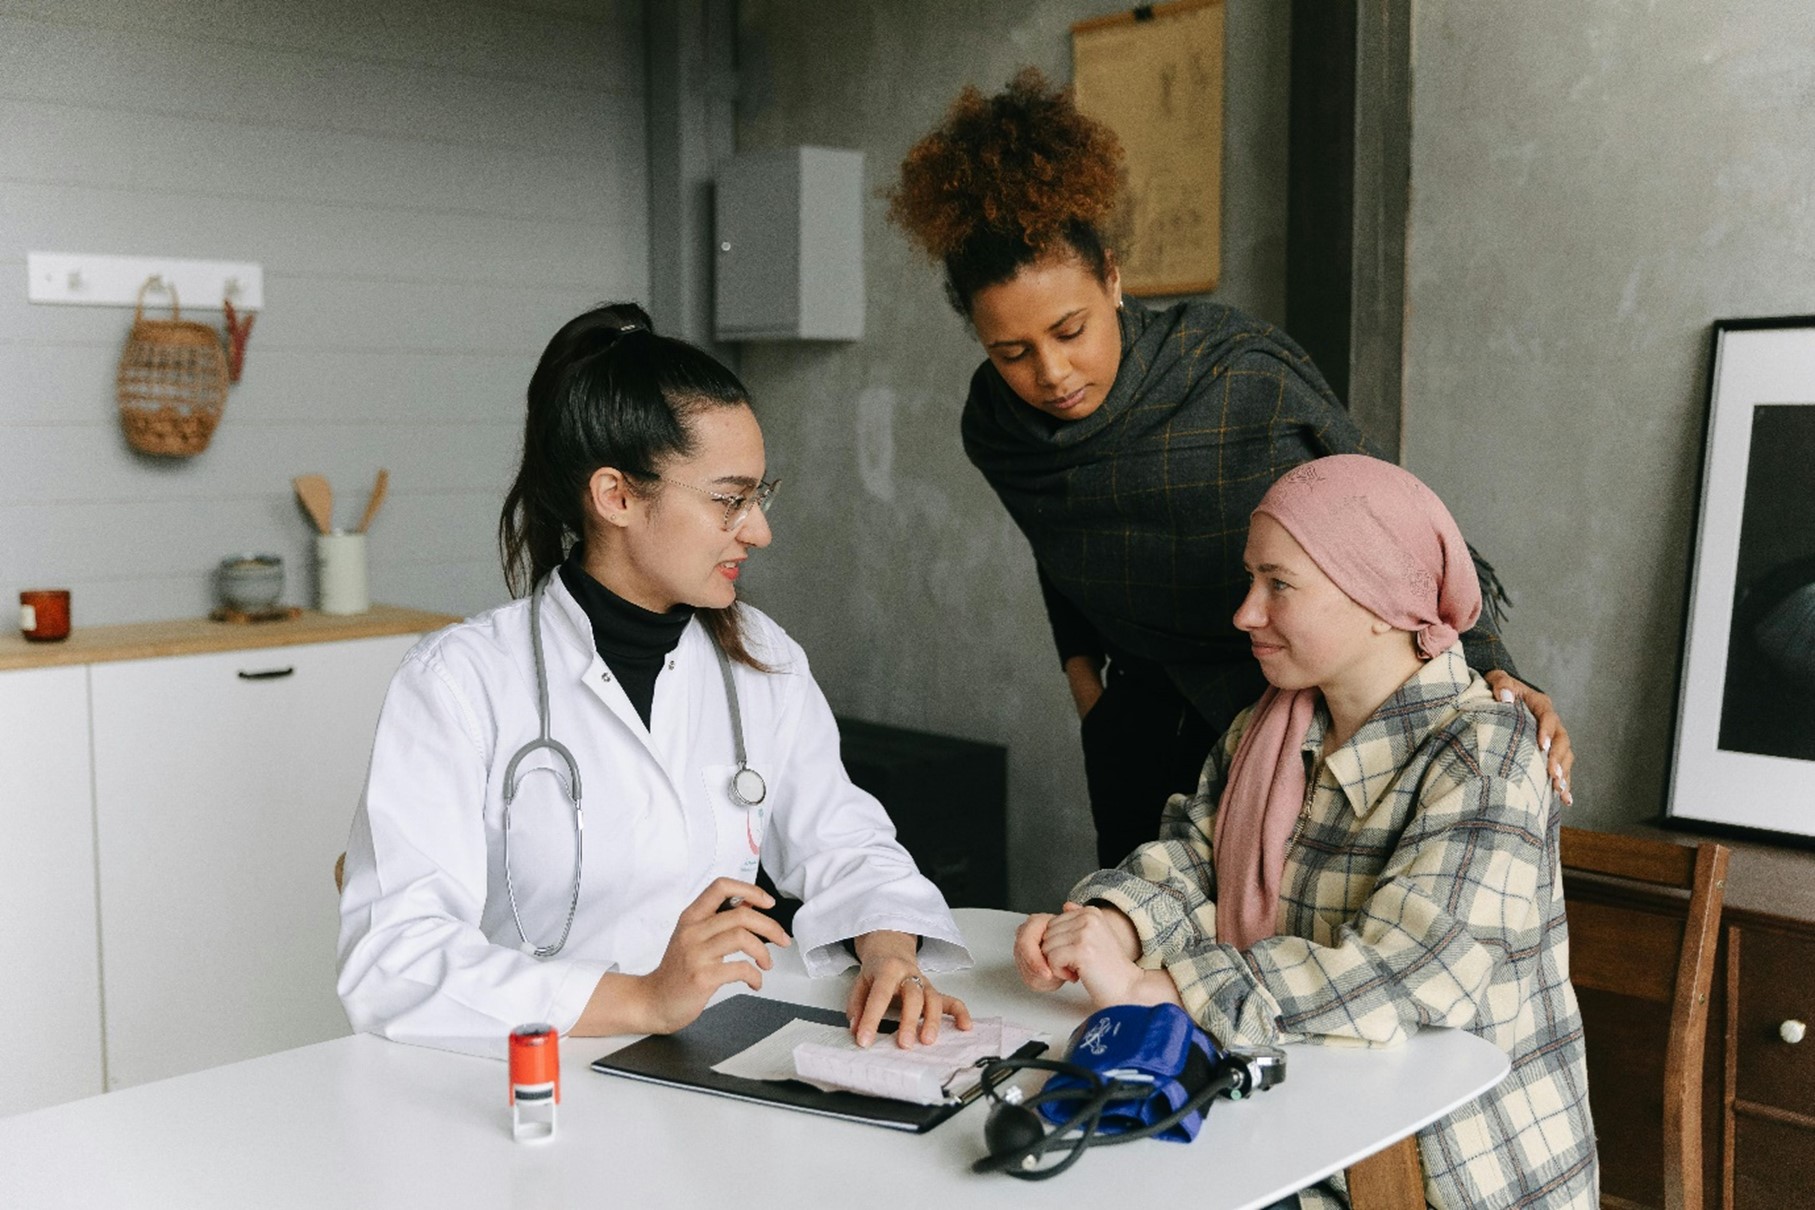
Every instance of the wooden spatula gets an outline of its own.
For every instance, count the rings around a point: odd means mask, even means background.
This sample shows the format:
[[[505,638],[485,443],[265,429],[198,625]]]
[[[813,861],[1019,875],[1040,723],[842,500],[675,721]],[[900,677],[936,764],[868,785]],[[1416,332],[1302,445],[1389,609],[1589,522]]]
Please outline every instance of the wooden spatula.
[[[293,485],[298,498],[321,534],[332,533],[332,492],[328,481],[320,475],[307,474],[293,478]]]
[[[365,533],[384,499],[388,488],[388,469],[381,468],[377,473],[375,484],[363,516],[356,532]]]

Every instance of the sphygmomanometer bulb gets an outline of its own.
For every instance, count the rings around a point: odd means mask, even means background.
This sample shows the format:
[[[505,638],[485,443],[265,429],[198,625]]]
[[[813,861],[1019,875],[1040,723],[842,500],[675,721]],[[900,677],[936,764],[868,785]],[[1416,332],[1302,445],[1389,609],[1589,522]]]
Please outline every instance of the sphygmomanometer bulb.
[[[1022,1157],[1020,1162],[1025,1165],[1035,1162],[1047,1131],[1040,1117],[1034,1110],[1021,1105],[1003,1103],[993,1108],[986,1122],[984,1133],[990,1159],[1000,1166],[1015,1162],[1015,1157]]]

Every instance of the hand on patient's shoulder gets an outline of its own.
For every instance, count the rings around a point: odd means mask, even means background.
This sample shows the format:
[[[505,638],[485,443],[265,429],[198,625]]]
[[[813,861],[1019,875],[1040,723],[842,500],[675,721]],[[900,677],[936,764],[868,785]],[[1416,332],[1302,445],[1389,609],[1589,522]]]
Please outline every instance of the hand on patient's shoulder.
[[[1527,685],[1501,670],[1492,670],[1484,678],[1498,701],[1506,702],[1522,702],[1532,713],[1537,723],[1539,748],[1546,756],[1546,772],[1565,806],[1574,805],[1570,782],[1575,758],[1569,736],[1550,696]]]

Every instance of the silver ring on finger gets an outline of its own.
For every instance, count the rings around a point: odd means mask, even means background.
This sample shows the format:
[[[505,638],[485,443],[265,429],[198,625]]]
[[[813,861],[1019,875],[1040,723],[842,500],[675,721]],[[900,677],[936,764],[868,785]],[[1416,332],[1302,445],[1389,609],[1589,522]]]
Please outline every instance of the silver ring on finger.
[[[920,988],[924,991],[926,986],[921,976],[917,974],[905,976],[901,985],[912,984]]]

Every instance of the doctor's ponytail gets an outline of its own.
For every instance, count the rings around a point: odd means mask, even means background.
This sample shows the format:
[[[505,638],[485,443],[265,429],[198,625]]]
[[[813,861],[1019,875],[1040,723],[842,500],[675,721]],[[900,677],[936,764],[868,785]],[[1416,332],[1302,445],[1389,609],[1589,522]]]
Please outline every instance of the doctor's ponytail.
[[[523,596],[564,562],[573,547],[584,541],[587,486],[594,472],[604,466],[616,467],[646,491],[656,490],[659,464],[693,452],[692,417],[710,408],[749,406],[748,392],[738,378],[709,355],[686,342],[654,334],[648,313],[632,302],[596,307],[565,324],[549,342],[529,382],[521,463],[501,509],[498,538],[506,586],[513,597]],[[770,670],[748,651],[735,603],[724,609],[698,609],[699,619],[732,659],[763,671]]]

